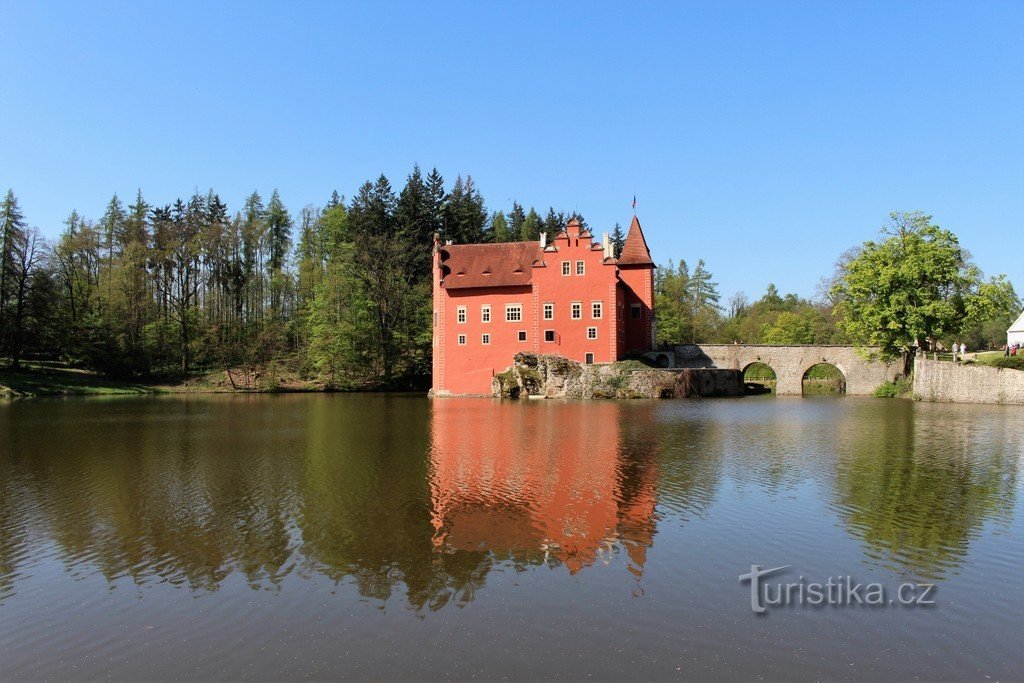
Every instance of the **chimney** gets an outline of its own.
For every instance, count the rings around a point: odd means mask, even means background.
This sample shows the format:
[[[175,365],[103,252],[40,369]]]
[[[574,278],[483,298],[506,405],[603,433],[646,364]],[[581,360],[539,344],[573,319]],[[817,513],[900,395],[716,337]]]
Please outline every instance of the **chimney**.
[[[543,249],[546,247],[547,243],[547,236],[546,232],[541,232],[540,235],[540,248]]]
[[[607,231],[602,234],[602,243],[604,254],[604,258],[612,258],[612,251],[609,234]]]

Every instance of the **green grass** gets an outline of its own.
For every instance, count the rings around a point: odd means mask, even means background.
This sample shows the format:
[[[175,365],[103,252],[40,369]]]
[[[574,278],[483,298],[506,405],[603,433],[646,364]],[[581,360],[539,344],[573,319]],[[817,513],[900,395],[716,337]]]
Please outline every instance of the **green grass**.
[[[155,386],[122,381],[103,376],[89,371],[50,364],[33,363],[16,370],[7,366],[0,367],[0,397],[17,397],[75,395],[132,395],[154,393],[159,390]]]
[[[987,365],[1001,368],[1009,368],[1024,371],[1024,355],[1021,355],[1019,351],[1017,356],[1006,357],[1002,356],[988,360],[986,363]]]

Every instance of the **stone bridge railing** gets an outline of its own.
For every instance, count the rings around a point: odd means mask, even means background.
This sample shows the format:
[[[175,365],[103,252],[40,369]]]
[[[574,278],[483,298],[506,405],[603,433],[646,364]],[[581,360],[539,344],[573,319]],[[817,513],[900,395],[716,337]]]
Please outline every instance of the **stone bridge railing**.
[[[900,370],[899,364],[868,360],[863,353],[872,349],[862,350],[849,346],[812,345],[784,346],[733,344],[701,344],[677,346],[671,351],[652,352],[646,355],[660,364],[672,367],[712,367],[744,370],[754,363],[763,363],[772,368],[776,375],[776,390],[779,395],[801,395],[803,377],[812,366],[821,363],[833,365],[842,372],[846,382],[846,393],[853,395],[869,395],[883,382],[893,380]]]

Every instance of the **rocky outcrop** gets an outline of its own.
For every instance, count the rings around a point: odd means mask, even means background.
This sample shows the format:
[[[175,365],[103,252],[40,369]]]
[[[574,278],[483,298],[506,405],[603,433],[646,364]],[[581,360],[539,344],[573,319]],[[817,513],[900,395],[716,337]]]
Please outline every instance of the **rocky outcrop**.
[[[596,398],[619,399],[642,398],[685,398],[707,396],[738,396],[744,394],[742,372],[737,370],[699,369],[672,370],[653,368],[634,360],[605,364],[586,365],[560,356],[520,353],[515,356],[514,363],[510,368],[494,377],[492,387],[494,396],[509,398],[543,397],[548,398]]]

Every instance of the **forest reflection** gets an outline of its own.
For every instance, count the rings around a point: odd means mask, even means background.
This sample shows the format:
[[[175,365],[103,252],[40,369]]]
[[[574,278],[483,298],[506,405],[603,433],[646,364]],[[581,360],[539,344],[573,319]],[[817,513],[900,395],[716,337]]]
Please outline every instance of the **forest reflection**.
[[[862,543],[865,558],[907,574],[941,578],[960,564],[987,522],[1006,523],[1015,505],[1020,435],[999,421],[957,420],[956,413],[922,412],[913,404],[852,403],[830,415],[827,445],[834,457],[792,455],[823,430],[817,412],[764,419],[741,402],[720,402],[698,412],[654,403],[431,401],[409,396],[280,396],[19,404],[0,407],[0,602],[51,558],[77,578],[100,572],[107,582],[166,583],[197,591],[216,591],[235,573],[256,588],[283,590],[287,581],[321,578],[352,585],[367,600],[402,599],[417,610],[471,602],[497,566],[517,571],[544,566],[576,576],[608,564],[624,567],[634,582],[644,575],[661,529],[745,505],[744,489],[775,492],[808,479],[817,481],[845,529]],[[778,504],[813,505],[815,499]]]

